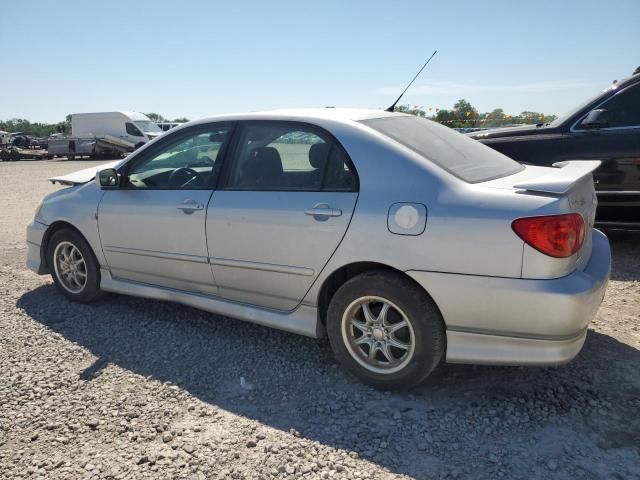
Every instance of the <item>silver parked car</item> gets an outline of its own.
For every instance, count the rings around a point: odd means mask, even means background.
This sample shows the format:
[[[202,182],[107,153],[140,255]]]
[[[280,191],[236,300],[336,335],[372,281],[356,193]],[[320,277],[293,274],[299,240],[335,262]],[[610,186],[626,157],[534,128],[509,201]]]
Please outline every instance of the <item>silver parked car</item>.
[[[45,197],[27,231],[28,267],[41,274],[50,273],[62,294],[75,301],[89,302],[105,291],[171,301],[313,337],[327,335],[338,360],[357,377],[382,388],[407,388],[425,379],[441,360],[460,363],[520,365],[556,365],[570,360],[582,349],[590,322],[603,299],[610,272],[610,251],[607,238],[593,227],[596,200],[591,173],[600,162],[566,162],[554,168],[521,165],[490,148],[437,123],[409,115],[379,111],[321,109],[228,115],[187,123],[154,140],[120,162],[91,168],[52,180],[69,186]]]

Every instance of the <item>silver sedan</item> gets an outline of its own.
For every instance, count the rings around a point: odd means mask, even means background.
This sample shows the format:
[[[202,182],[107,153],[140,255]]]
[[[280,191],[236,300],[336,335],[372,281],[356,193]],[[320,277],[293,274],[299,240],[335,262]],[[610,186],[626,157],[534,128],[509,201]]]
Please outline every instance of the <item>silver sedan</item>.
[[[596,202],[591,172],[600,162],[566,162],[553,168],[520,165],[499,153],[442,125],[414,116],[380,111],[321,109],[227,115],[187,123],[154,140],[120,162],[84,170],[51,180],[68,186],[45,197],[27,231],[28,267],[41,274],[51,274],[61,293],[72,301],[91,302],[105,291],[178,302],[217,313],[313,337],[327,336],[338,360],[358,378],[382,388],[408,388],[424,380],[441,361],[478,364],[553,365],[571,360],[580,350],[607,286],[611,262],[608,239],[593,227]]]

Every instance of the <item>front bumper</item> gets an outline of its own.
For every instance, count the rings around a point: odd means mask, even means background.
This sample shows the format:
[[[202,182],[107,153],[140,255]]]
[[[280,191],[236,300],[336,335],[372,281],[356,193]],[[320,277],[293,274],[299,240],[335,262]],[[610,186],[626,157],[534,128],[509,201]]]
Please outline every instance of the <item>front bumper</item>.
[[[611,257],[608,239],[601,232],[594,230],[591,258],[583,270],[578,270],[562,278],[537,280],[475,276],[417,271],[406,272],[430,293],[442,313],[447,329],[447,362],[458,363],[521,365],[553,365],[568,362],[578,354],[585,340],[589,322],[594,318],[605,294],[611,267]]]
[[[26,232],[28,252],[27,253],[26,266],[31,270],[41,275],[49,273],[49,272],[43,257],[42,246],[44,235],[48,226],[35,220],[27,226]]]

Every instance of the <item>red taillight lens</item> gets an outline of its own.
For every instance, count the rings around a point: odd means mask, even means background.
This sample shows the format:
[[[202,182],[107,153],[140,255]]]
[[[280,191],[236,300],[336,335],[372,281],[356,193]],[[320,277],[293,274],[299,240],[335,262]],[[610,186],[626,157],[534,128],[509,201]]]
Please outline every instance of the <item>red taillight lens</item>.
[[[537,250],[547,255],[558,258],[566,258],[576,253],[582,246],[585,234],[585,227],[583,217],[579,214],[563,214],[565,215],[542,216],[517,219],[512,224],[513,231],[528,244]]]

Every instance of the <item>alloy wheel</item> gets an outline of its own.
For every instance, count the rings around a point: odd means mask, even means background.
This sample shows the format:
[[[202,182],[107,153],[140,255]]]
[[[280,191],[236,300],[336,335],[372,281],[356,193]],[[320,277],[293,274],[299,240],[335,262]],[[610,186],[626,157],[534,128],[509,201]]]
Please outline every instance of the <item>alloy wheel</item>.
[[[73,294],[80,293],[85,287],[87,283],[87,271],[85,259],[79,249],[73,243],[66,241],[62,241],[56,247],[53,255],[55,272],[60,284],[64,289]]]
[[[398,306],[386,299],[375,296],[366,296],[354,300],[345,310],[342,320],[342,334],[344,343],[352,357],[361,365],[372,372],[390,374],[402,370],[412,359],[415,349],[415,335],[411,322],[405,313]]]

